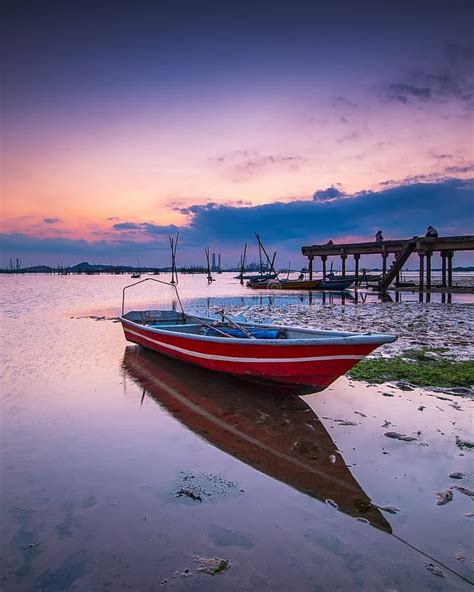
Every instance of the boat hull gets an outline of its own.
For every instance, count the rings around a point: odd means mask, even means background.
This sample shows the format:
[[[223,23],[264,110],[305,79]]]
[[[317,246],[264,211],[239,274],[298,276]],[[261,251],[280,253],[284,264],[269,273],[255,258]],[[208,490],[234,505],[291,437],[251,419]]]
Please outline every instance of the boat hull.
[[[196,338],[182,334],[148,328],[121,317],[124,333],[127,340],[170,357],[212,370],[259,380],[295,385],[309,385],[316,390],[324,389],[382,343],[367,339],[367,343],[351,343],[334,345],[328,344],[308,344],[303,340],[286,345],[284,340],[262,343],[262,340]]]
[[[276,279],[265,281],[251,281],[247,283],[247,286],[253,289],[280,290],[314,290],[318,289],[323,280],[286,280],[280,281]]]

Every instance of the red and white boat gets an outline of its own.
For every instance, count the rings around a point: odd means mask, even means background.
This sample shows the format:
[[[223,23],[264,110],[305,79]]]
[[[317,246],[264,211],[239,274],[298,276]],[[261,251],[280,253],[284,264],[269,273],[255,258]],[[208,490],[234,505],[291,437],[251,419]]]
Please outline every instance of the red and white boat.
[[[398,337],[391,335],[325,331],[236,321],[224,315],[221,321],[204,317],[197,317],[185,313],[177,296],[181,311],[165,310],[148,310],[124,312],[123,305],[120,319],[127,340],[173,358],[212,370],[253,379],[296,385],[308,385],[319,391],[325,388],[380,345],[395,341]],[[167,283],[146,278],[160,283]]]

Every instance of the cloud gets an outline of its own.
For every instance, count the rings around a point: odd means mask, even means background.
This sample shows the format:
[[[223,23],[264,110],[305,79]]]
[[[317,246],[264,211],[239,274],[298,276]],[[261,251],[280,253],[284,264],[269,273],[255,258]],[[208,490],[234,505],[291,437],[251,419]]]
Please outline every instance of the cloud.
[[[313,195],[313,200],[318,201],[322,201],[331,200],[340,197],[344,196],[345,194],[337,189],[333,186],[332,186],[324,190],[320,190],[316,191]]]
[[[208,159],[212,162],[224,167],[233,176],[236,181],[248,179],[256,174],[265,170],[282,168],[292,170],[297,170],[304,160],[301,156],[288,154],[261,154],[255,151],[250,151],[244,150],[225,153],[214,158]]]
[[[43,217],[43,222],[47,224],[55,224],[61,222],[61,219],[57,217],[45,217],[44,219]]]
[[[107,221],[117,221],[121,218],[117,216],[111,216],[106,218]]]
[[[113,225],[113,229],[120,231],[138,231],[138,233],[146,235],[163,235],[174,234],[180,229],[175,225],[159,225],[149,222],[142,222],[138,223],[130,222],[122,222]]]
[[[470,164],[458,166],[449,166],[445,168],[445,171],[450,174],[465,174],[469,173],[474,172],[474,163],[470,163]]]
[[[336,108],[349,108],[354,109],[358,107],[358,105],[353,101],[343,96],[338,96],[333,98],[332,102],[332,106]]]
[[[387,236],[404,237],[422,233],[429,224],[437,226],[442,234],[444,228],[451,227],[458,228],[460,233],[468,232],[473,225],[474,217],[472,206],[474,195],[474,180],[449,179],[438,183],[423,183],[405,184],[376,191],[365,191],[353,196],[336,195],[334,199],[295,200],[287,203],[277,202],[258,206],[241,208],[212,204],[192,206],[188,208],[190,223],[183,236],[213,242],[229,243],[246,240],[255,231],[261,232],[264,238],[282,243],[300,244],[343,237],[348,235],[371,236],[380,226]],[[328,187],[321,195],[334,195],[339,190]]]
[[[410,99],[415,99],[424,102],[433,100],[432,92],[431,89],[426,87],[422,88],[407,84],[399,83],[390,83],[386,90],[386,98],[390,101],[397,101],[403,103],[408,103]]]
[[[381,90],[378,97],[386,102],[398,102],[403,104],[416,103],[441,102],[453,100],[463,103],[468,109],[472,108],[474,99],[474,78],[472,64],[474,56],[474,45],[465,45],[453,43],[449,43],[445,47],[437,66],[430,71],[413,71],[402,76],[400,80],[386,84]]]
[[[156,251],[168,251],[167,241],[158,239],[168,233],[180,232],[180,251],[186,251],[186,260],[191,264],[202,260],[202,245],[211,244],[225,252],[233,252],[252,237],[255,231],[261,233],[263,240],[275,246],[279,253],[299,253],[303,244],[323,243],[330,239],[342,241],[351,236],[364,237],[370,240],[378,229],[382,229],[386,238],[400,238],[423,234],[430,223],[439,229],[440,234],[470,234],[474,225],[474,179],[451,179],[435,182],[402,183],[396,186],[385,186],[379,191],[366,190],[348,196],[334,186],[315,192],[314,198],[303,199],[252,206],[240,206],[211,202],[182,209],[188,223],[180,227],[173,225],[164,226],[148,222],[125,222],[115,225],[114,234],[101,241],[91,241],[56,238],[41,239],[23,234],[0,234],[0,250],[4,257],[29,255],[37,261],[47,259],[54,263],[58,260],[72,262],[86,258],[102,261],[117,261],[126,262],[137,256],[146,263],[147,253],[150,262],[156,262]],[[168,262],[167,255],[163,255],[162,265]]]

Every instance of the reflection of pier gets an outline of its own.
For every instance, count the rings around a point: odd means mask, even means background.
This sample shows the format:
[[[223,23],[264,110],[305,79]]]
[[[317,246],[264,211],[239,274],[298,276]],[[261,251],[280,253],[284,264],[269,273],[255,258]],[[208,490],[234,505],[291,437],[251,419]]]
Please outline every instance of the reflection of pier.
[[[458,251],[474,250],[474,236],[439,237],[415,237],[411,239],[389,240],[374,242],[315,245],[302,247],[302,254],[309,259],[309,275],[311,280],[313,275],[313,262],[315,257],[321,258],[324,278],[326,274],[326,269],[328,257],[339,257],[341,261],[342,275],[346,276],[346,261],[348,256],[354,257],[356,278],[359,278],[359,263],[362,255],[382,255],[382,276],[379,282],[379,289],[386,290],[395,279],[396,285],[400,283],[400,273],[410,254],[417,253],[419,257],[419,291],[430,290],[432,286],[432,257],[434,253],[439,253],[441,260],[441,288],[449,289],[453,287],[452,275],[454,254]],[[392,254],[394,258],[392,264],[388,267],[388,259]]]
[[[197,368],[136,347],[126,347],[123,366],[128,375],[143,388],[143,396],[147,393],[186,426],[214,445],[260,471],[322,501],[329,499],[336,503],[341,511],[353,517],[365,517],[374,526],[391,533],[391,527],[379,510],[371,504],[369,498],[354,478],[324,426],[307,404],[288,390],[279,390]]]

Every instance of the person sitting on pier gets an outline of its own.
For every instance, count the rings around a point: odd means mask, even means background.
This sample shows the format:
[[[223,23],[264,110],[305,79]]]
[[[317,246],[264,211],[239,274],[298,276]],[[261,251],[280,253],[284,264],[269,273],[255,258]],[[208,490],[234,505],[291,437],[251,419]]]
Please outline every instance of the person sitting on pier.
[[[382,231],[380,230],[376,233],[375,237],[375,241],[378,242],[383,242],[384,239],[383,238]]]
[[[425,237],[438,238],[438,232],[435,227],[431,226],[428,226],[427,231]]]

